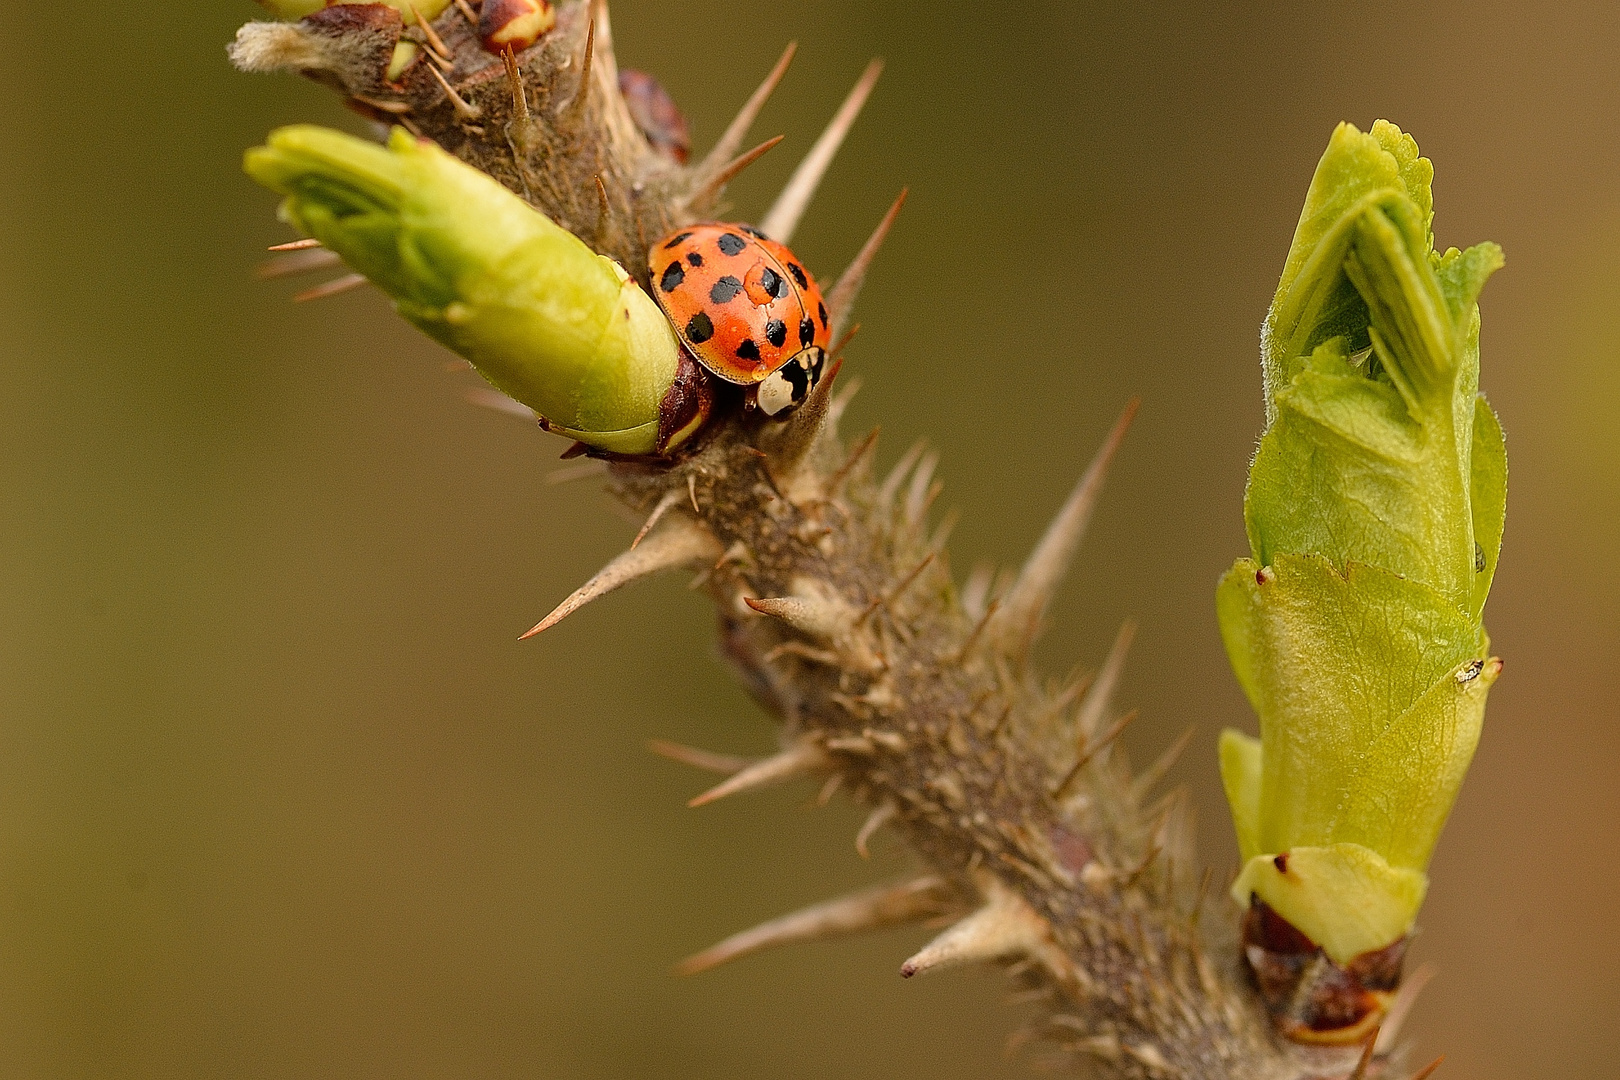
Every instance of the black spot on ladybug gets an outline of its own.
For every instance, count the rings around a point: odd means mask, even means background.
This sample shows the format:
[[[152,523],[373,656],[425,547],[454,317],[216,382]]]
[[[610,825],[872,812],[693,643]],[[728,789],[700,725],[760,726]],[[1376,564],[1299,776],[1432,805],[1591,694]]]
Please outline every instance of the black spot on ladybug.
[[[760,239],[768,239],[764,233],[753,227],[746,225],[738,225],[742,231],[750,236]]]
[[[692,232],[682,232],[672,238],[663,245],[664,250],[668,250],[672,249],[692,236]]]
[[[725,256],[735,256],[747,247],[747,241],[735,234],[725,233],[718,239],[717,246]]]
[[[702,255],[698,252],[694,251],[687,254],[686,259],[693,267],[701,267],[703,263]]]
[[[819,321],[823,329],[826,329],[828,325],[828,317],[826,308],[824,302],[818,302],[818,315]]]
[[[661,290],[666,293],[672,292],[683,283],[685,275],[684,267],[677,261],[669,264],[661,276],[659,284]]]
[[[787,265],[789,271],[800,288],[803,289],[808,287],[808,280],[806,275],[802,268],[790,261]]]
[[[689,320],[685,329],[686,337],[694,344],[700,344],[707,341],[713,336],[714,328],[712,321],[707,313],[701,311],[694,314]]]
[[[1485,554],[1480,544],[1476,542],[1474,548],[1474,568],[1476,573],[1480,573],[1484,571],[1486,566],[1486,561]]]
[[[779,348],[785,343],[787,330],[785,322],[774,319],[767,322],[765,332],[766,339],[774,346]]]
[[[741,281],[734,276],[729,275],[719,278],[712,287],[710,293],[710,300],[716,304],[725,304],[735,297],[743,288]]]
[[[782,376],[792,385],[791,400],[795,405],[801,403],[807,395],[811,385],[811,374],[799,361],[787,364],[781,370]]]
[[[758,361],[761,356],[758,346],[752,339],[745,339],[735,350],[735,354],[740,358],[752,361]]]
[[[783,297],[787,291],[787,285],[784,279],[772,269],[765,267],[761,273],[761,285],[769,293],[778,299]]]
[[[799,324],[799,346],[806,347],[810,345],[814,338],[815,332],[815,327],[813,322],[809,317],[805,317]]]

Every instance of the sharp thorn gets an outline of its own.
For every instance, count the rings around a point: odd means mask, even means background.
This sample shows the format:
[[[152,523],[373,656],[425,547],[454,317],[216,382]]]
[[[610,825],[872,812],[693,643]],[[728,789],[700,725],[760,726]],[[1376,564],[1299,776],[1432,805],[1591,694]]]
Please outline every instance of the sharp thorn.
[[[1132,799],[1138,801],[1162,780],[1186,750],[1197,730],[1196,725],[1191,725],[1145,770],[1132,780]]]
[[[1347,1080],[1366,1080],[1368,1069],[1374,1055],[1379,1031],[1375,1030],[1368,1038],[1364,1049],[1360,1056],[1354,1070],[1348,1075]]]
[[[960,663],[966,660],[983,631],[999,606],[999,601],[992,599],[984,609],[983,613],[964,642],[958,654],[957,662]],[[969,586],[973,585],[976,580],[970,579]],[[988,582],[988,573],[984,579]]]
[[[324,298],[350,291],[368,283],[366,277],[360,274],[350,274],[296,294],[292,298],[292,302],[301,303]]]
[[[979,562],[974,567],[964,582],[960,594],[960,603],[965,613],[978,624],[982,622],[987,611],[987,601],[995,570],[993,564],[986,562]],[[975,634],[983,627],[976,625]]]
[[[626,584],[659,571],[711,560],[719,554],[719,544],[710,533],[695,522],[678,519],[651,534],[639,548],[622,553],[566,599],[544,619],[519,638],[525,640],[545,631],[590,602]]]
[[[824,433],[836,429],[831,417],[833,386],[842,368],[842,358],[835,358],[823,377],[798,409],[793,412],[782,426],[780,436],[773,442],[772,453],[781,471],[791,471],[809,453]]]
[[[323,248],[323,243],[316,238],[310,237],[270,246],[266,250],[273,253],[299,251],[314,248]]]
[[[837,337],[848,324],[853,311],[853,307],[871,263],[882,246],[908,195],[908,189],[903,189],[866,242],[826,296],[826,303],[831,316],[831,335]]]
[[[844,776],[843,772],[834,772],[825,782],[815,798],[815,805],[819,808],[826,806],[843,782]]]
[[[1445,1061],[1445,1056],[1441,1055],[1429,1064],[1413,1074],[1410,1080],[1427,1080],[1440,1066]]]
[[[1083,739],[1090,739],[1095,733],[1111,703],[1112,696],[1122,672],[1136,632],[1136,623],[1127,619],[1121,626],[1102,667],[1088,690],[1076,719],[1076,727]]]
[[[855,324],[846,331],[837,341],[829,355],[841,358],[843,353],[861,328],[861,324]]]
[[[547,474],[544,482],[548,485],[556,485],[594,476],[604,475],[609,471],[606,461],[592,459],[577,464],[560,467]]]
[[[882,510],[886,511],[891,507],[900,487],[924,450],[925,443],[920,440],[911,446],[896,464],[885,479],[878,493],[877,506]]]
[[[479,119],[482,115],[482,109],[465,100],[454,88],[443,73],[433,66],[429,66],[428,70],[440,84],[458,117],[464,121],[471,121]]]
[[[904,518],[908,525],[916,526],[926,511],[925,501],[929,499],[930,483],[939,461],[939,453],[931,452],[925,455],[912,476],[904,507]]]
[[[896,886],[883,886],[808,907],[743,931],[680,963],[678,973],[689,975],[705,971],[742,956],[774,946],[822,940],[919,921],[941,911],[946,901],[945,887],[940,878],[929,876]]]
[[[452,59],[453,55],[443,40],[428,21],[422,18],[414,6],[407,0],[405,5],[416,25],[423,33],[431,50],[439,56],[448,61]]]
[[[750,764],[750,759],[738,756],[707,751],[665,740],[653,739],[647,745],[652,752],[673,761],[707,771],[727,775],[733,775],[740,772]]]
[[[466,0],[453,0],[455,5],[469,24],[472,30],[476,33],[478,28],[478,16],[472,9]]]
[[[1073,561],[1100,493],[1108,469],[1138,409],[1139,399],[1131,399],[1112,430],[1019,574],[1017,581],[1004,597],[994,637],[1010,655],[1020,655],[1033,640],[1042,616]]]
[[[1061,799],[1067,792],[1084,767],[1099,753],[1111,745],[1138,716],[1138,710],[1132,710],[1123,717],[1093,745],[1082,744],[1076,763],[1051,793],[1054,799]]]
[[[1420,993],[1439,971],[1432,962],[1426,962],[1404,978],[1388,1009],[1377,1038],[1377,1053],[1384,1054],[1392,1051],[1403,1027]]]
[[[687,478],[688,493],[693,510],[695,514],[701,514],[701,509],[699,505],[696,488],[696,473],[688,473]]]
[[[712,207],[728,184],[745,169],[782,141],[785,136],[780,135],[767,140],[742,154],[701,182],[687,197],[687,205],[693,213],[702,214]]]
[[[788,596],[772,598],[744,598],[745,603],[754,611],[777,618],[796,630],[820,641],[830,641],[854,622],[850,608],[837,600],[802,596]]]
[[[256,270],[256,277],[268,280],[326,268],[341,263],[341,259],[335,252],[319,247],[313,247],[294,251],[275,256],[261,263]]]
[[[787,245],[821,180],[866,101],[882,70],[882,60],[872,60],[827,127],[796,170],[768,214],[760,224],[760,231],[779,243]]]
[[[880,608],[889,609],[911,586],[920,576],[937,559],[938,551],[927,554],[912,571],[911,571],[887,593],[872,601],[859,617],[857,623],[863,622]]]
[[[746,102],[718,141],[694,172],[700,185],[736,155],[749,129],[757,118],[761,110],[787,70],[797,50],[797,42],[789,42],[780,58],[765,79]]]
[[[683,493],[678,489],[672,489],[664,494],[655,506],[631,543],[630,549],[635,550],[646,536],[668,511],[680,502]]]
[[[946,513],[930,537],[928,546],[930,551],[943,552],[953,531],[962,517],[960,509],[953,508]],[[935,488],[943,486],[936,482]]]
[[[588,103],[598,21],[600,17],[601,0],[586,0],[588,20],[583,48],[578,89],[568,104],[560,126],[569,131],[577,131]]]
[[[903,963],[899,972],[907,979],[927,971],[969,963],[991,961],[1023,954],[1036,954],[1048,947],[1049,927],[1045,920],[1019,896],[992,876],[982,874],[988,896],[985,905],[956,923]]]
[[[515,127],[517,141],[521,144],[521,136],[525,133],[530,121],[528,103],[521,70],[516,58],[515,51],[511,48],[505,48],[501,54],[513,103],[513,115],[509,124]]]
[[[838,394],[831,400],[828,411],[828,425],[830,430],[836,431],[843,416],[853,398],[861,388],[862,383],[858,376],[846,380]],[[840,355],[833,360],[836,367],[841,368],[843,360]],[[846,344],[850,335],[846,335]]]
[[[463,394],[469,403],[501,413],[522,419],[531,424],[536,422],[536,414],[528,407],[500,392],[488,387],[468,387]]]
[[[811,742],[801,742],[772,756],[751,764],[727,780],[690,800],[688,806],[694,808],[708,804],[730,795],[769,786],[824,769],[832,763],[823,747]]]
[[[854,842],[857,853],[864,859],[870,859],[869,841],[876,832],[896,816],[897,810],[893,803],[885,801],[873,810],[861,827],[857,834]]]
[[[599,201],[599,211],[598,228],[611,216],[611,205],[605,185],[600,174],[596,174],[593,178]]]
[[[879,428],[874,427],[850,452],[844,461],[828,480],[826,488],[828,494],[832,495],[839,491],[852,472],[875,448],[880,432]]]

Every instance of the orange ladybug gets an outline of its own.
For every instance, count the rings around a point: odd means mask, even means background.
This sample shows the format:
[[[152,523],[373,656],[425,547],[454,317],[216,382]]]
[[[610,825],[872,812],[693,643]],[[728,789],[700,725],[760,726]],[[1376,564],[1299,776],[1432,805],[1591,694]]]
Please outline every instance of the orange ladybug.
[[[820,289],[792,252],[751,227],[739,224],[705,223],[687,227],[659,241],[650,251],[648,262],[654,295],[685,345],[702,366],[719,379],[749,388],[753,402],[768,416],[779,416],[801,403],[822,378],[830,336],[829,316]]]

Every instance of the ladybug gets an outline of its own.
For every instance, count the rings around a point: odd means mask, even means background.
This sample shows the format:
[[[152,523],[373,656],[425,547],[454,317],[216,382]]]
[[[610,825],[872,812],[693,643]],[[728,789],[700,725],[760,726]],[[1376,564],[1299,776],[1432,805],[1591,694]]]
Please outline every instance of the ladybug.
[[[750,227],[739,224],[703,223],[684,228],[654,244],[647,259],[654,295],[688,350],[716,378],[748,388],[750,400],[768,417],[780,416],[803,402],[822,377],[830,335],[829,315],[818,285],[791,251]]]

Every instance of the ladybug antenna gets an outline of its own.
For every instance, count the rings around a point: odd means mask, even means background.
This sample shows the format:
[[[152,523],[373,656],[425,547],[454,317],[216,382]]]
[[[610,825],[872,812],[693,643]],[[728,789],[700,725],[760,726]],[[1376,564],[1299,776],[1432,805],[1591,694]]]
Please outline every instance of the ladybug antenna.
[[[687,198],[687,208],[691,213],[701,216],[717,202],[724,189],[736,176],[783,140],[784,136],[779,135],[768,140],[740,155],[698,186]]]
[[[576,131],[584,118],[585,108],[589,99],[590,83],[597,28],[602,6],[601,0],[587,0],[587,25],[580,68],[579,86],[576,93],[566,106],[559,126],[568,131]]]
[[[797,42],[789,42],[780,58],[762,83],[747,101],[715,145],[701,163],[693,169],[694,186],[706,186],[714,176],[721,172],[738,152],[747,133],[788,68],[797,50]]]
[[[862,286],[867,270],[884,242],[907,197],[909,189],[902,190],[855,258],[842,274],[825,298],[831,317],[831,335],[836,338],[848,323],[853,311],[854,302]]]
[[[796,170],[774,205],[760,225],[760,231],[784,246],[789,243],[799,221],[842,142],[861,111],[883,68],[882,60],[874,59],[869,64],[827,127]]]

